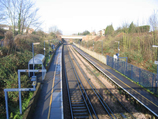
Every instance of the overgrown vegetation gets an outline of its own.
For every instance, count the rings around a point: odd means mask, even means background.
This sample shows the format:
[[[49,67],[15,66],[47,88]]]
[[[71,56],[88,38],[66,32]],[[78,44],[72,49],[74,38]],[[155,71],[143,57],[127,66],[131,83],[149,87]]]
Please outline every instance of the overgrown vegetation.
[[[77,34],[79,35],[87,35],[91,33],[87,30],[83,31],[85,32],[79,33]],[[75,35],[75,34],[74,33],[74,35]]]
[[[120,57],[128,57],[128,62],[134,65],[152,72],[156,73],[157,70],[154,61],[158,59],[157,58],[158,51],[156,48],[152,48],[152,45],[158,45],[158,37],[155,35],[153,34],[156,32],[157,35],[158,31],[153,31],[149,32],[149,27],[148,25],[142,26],[137,26],[133,24],[133,21],[125,30],[125,27],[119,28],[115,31],[112,30],[112,25],[108,26],[107,28],[111,30],[109,31],[107,31],[105,36],[98,36],[94,39],[86,42],[84,41],[83,40],[80,44],[86,48],[88,47],[88,49],[93,50],[93,41],[94,43],[94,51],[100,53],[102,53],[102,44],[103,46],[103,55],[108,55],[112,56],[118,52],[118,43],[115,41],[119,41],[120,45],[119,44],[120,52]],[[78,43],[80,42],[76,41],[74,42]]]
[[[105,35],[110,35],[114,33],[114,29],[112,25],[110,25],[106,27],[105,31]]]
[[[2,91],[6,88],[18,88],[18,75],[17,73],[18,69],[27,69],[28,67],[28,62],[32,57],[32,43],[36,42],[40,42],[40,44],[39,45],[35,45],[34,48],[35,55],[38,54],[44,54],[44,49],[43,51],[44,46],[44,42],[45,40],[45,44],[46,52],[45,53],[48,57],[50,44],[52,44],[56,45],[59,41],[59,39],[52,39],[55,37],[51,35],[53,34],[46,34],[42,31],[38,31],[33,33],[33,34],[22,35],[20,34],[15,36],[15,38],[13,34],[10,30],[5,33],[4,43],[4,47],[0,47],[0,113],[1,111],[0,116],[2,118],[6,118],[5,105],[4,95],[4,91]],[[18,103],[19,97],[18,92],[9,92],[8,95],[10,118],[21,118],[23,117],[19,115]],[[26,73],[22,73],[21,76],[21,87],[24,88],[32,87],[31,83],[32,83],[29,79],[28,74]],[[26,108],[27,103],[29,102],[28,97],[30,100],[30,97],[32,93],[28,92],[22,92],[22,96],[24,108]]]

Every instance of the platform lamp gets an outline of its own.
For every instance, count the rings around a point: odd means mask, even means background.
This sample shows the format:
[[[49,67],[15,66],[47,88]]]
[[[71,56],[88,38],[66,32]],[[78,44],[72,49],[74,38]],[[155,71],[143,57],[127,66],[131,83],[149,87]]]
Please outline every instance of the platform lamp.
[[[94,39],[93,41],[93,52],[94,50]]]
[[[45,40],[44,42],[44,57],[45,55]]]
[[[118,60],[119,58],[119,50],[120,52],[119,45],[119,41],[114,41],[117,42],[118,42]]]
[[[41,43],[39,42],[35,42],[37,43],[32,43],[32,47],[33,59],[33,71],[34,69],[34,45],[37,45]],[[33,77],[35,75],[34,71],[33,73]]]

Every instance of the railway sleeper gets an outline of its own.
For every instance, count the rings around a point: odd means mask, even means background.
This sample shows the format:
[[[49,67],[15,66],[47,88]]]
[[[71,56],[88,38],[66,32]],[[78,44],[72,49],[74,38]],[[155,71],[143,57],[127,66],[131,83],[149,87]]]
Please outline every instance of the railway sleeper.
[[[73,104],[72,102],[72,106],[75,107],[80,107],[85,106],[84,102],[83,104]]]
[[[84,104],[84,102],[77,101],[73,101],[72,104]]]
[[[80,109],[86,109],[86,107],[71,107],[75,110]]]
[[[136,110],[142,111],[143,112],[147,114],[149,114],[153,117],[150,118],[155,119],[156,119],[155,115],[154,115],[150,112],[142,105],[130,95],[117,85],[106,76],[103,74],[103,76],[113,85],[111,86],[116,86],[114,87],[119,89],[119,93],[122,95],[124,95],[127,100],[130,100],[131,104],[135,106]],[[124,117],[120,112],[120,114],[124,119]],[[103,73],[101,72],[96,68],[101,74]],[[95,67],[94,64],[93,67]]]
[[[74,116],[77,115],[79,116],[80,114],[81,116],[86,115],[84,116],[88,115],[88,112],[74,112]]]
[[[84,100],[81,98],[77,99],[79,98],[75,99],[77,98],[73,99],[71,97],[72,103],[75,102],[82,102]]]
[[[89,116],[74,116],[74,119],[89,119]]]
[[[74,109],[73,112],[86,112],[88,110],[86,108],[82,109],[83,108],[77,108],[79,109]]]
[[[80,119],[81,118],[89,118],[89,114],[87,109],[85,105],[86,104],[73,104],[72,102],[73,114],[74,118]]]
[[[76,98],[78,97],[71,97],[72,102],[80,102],[84,100],[80,97]]]

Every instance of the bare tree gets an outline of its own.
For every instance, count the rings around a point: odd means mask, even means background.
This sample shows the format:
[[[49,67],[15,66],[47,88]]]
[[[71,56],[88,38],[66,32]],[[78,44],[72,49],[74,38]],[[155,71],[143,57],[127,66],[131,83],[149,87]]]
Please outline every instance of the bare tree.
[[[154,10],[153,14],[150,16],[149,21],[151,28],[152,32],[153,30],[154,42],[153,42],[155,45],[156,41],[156,31],[158,28],[158,13]]]
[[[31,27],[39,27],[40,23],[39,21],[39,17],[37,17],[37,14],[38,10],[39,9],[35,8],[35,4],[30,0],[0,0],[0,8],[2,8],[3,12],[0,12],[0,16],[3,16],[7,22],[8,23],[12,26],[12,30],[14,35],[15,35],[15,30],[17,30],[19,34],[23,34],[25,28],[26,32],[28,32],[28,29]],[[4,14],[1,13],[5,13],[5,17]]]
[[[152,45],[155,44],[153,45],[157,45],[156,36],[156,31],[158,28],[158,15],[157,11],[154,10],[153,14],[150,16],[149,20],[149,24],[150,24],[153,35],[153,38]],[[157,59],[158,61],[158,48],[156,52]]]
[[[49,28],[49,33],[54,32],[52,33],[56,33],[58,29],[57,26],[53,26]]]
[[[151,30],[153,31],[157,30],[158,24],[158,13],[154,10],[153,14],[150,16],[149,21],[149,22],[151,26]]]
[[[57,28],[57,26],[53,26],[49,28],[49,33],[55,38],[56,37],[60,37],[58,36],[62,35],[62,31]]]
[[[3,9],[1,9],[0,12],[0,22],[4,20],[5,19],[5,15],[3,11]],[[1,6],[0,5],[0,7],[1,7]]]

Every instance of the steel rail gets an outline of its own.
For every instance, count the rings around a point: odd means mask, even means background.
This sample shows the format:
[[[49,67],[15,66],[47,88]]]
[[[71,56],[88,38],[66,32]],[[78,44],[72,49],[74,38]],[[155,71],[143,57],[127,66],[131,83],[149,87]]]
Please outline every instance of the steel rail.
[[[66,70],[64,70],[64,71],[66,82],[67,89],[69,101],[70,109],[72,119],[74,118],[73,115],[72,107],[71,102],[70,94],[68,81],[67,76]],[[63,62],[62,66],[63,64],[63,69],[67,69],[65,68],[65,64],[64,51],[64,44],[63,46],[62,53],[63,51],[62,56]]]
[[[157,117],[158,117],[158,114],[157,114],[142,102],[132,94],[129,92],[123,87],[114,80],[106,73],[104,72],[90,60],[93,60],[91,58],[89,59],[84,56],[86,55],[84,55],[79,52],[83,57],[95,67],[101,72],[108,78],[116,85],[126,92],[128,94],[137,101],[148,110],[154,115]],[[138,92],[129,86],[127,85],[129,87],[137,93],[139,93],[137,94],[143,97],[143,98],[145,97]],[[105,69],[103,70],[105,70],[109,73],[112,74],[110,72]],[[74,49],[78,49],[77,48],[75,45],[76,48]],[[84,52],[82,50],[79,51]],[[149,100],[146,98],[145,98],[145,99]],[[117,76],[116,78],[118,79]],[[98,62],[97,64],[99,64]]]
[[[78,85],[81,93],[82,93],[82,97],[83,97],[85,103],[89,113],[90,114],[92,119],[93,119],[93,117],[91,113],[85,98],[84,96],[84,92],[83,94],[82,90],[80,86],[80,83],[78,81],[79,76],[78,75],[73,64],[71,59],[69,55],[69,59],[71,63],[71,65],[73,68],[73,69],[77,82]]]
[[[130,114],[132,113],[124,106],[112,92],[105,86],[102,82],[93,72],[83,61],[82,59],[81,61],[81,57],[80,59],[78,55],[76,55],[80,60],[94,76],[95,76],[96,80],[97,78],[98,80],[110,93],[117,101],[130,115],[134,118],[136,118],[132,115],[134,114]],[[72,47],[73,52],[75,52],[75,51]],[[92,83],[91,80],[90,82]]]
[[[83,97],[84,101],[88,110],[88,111],[92,119],[93,119],[93,117],[91,113],[87,103],[84,94],[86,95],[87,99],[97,119],[98,119],[98,117],[90,101],[90,99],[89,99],[87,94],[82,84],[80,79],[75,68],[71,59],[71,60],[70,55],[68,55],[69,59],[70,60],[72,68],[73,67],[73,70],[75,75],[75,74],[76,80],[80,89],[80,91],[82,93],[82,97]],[[82,86],[80,87],[80,85]],[[84,93],[83,93],[84,90]],[[81,88],[82,87],[82,89]],[[79,81],[80,81],[80,82]],[[83,91],[82,91],[83,90]]]
[[[116,119],[116,117],[108,105],[103,99],[97,90],[96,90],[96,88],[94,87],[94,85],[92,85],[89,83],[89,80],[88,80],[89,79],[83,70],[79,65],[78,61],[76,59],[73,54],[72,55],[74,59],[74,60],[76,63],[83,75],[92,89],[94,91],[95,95],[97,96],[101,104],[101,103],[105,110],[105,109],[109,116],[110,116],[111,119],[113,118],[111,115],[112,114],[114,117]],[[110,113],[112,113],[110,114]]]

